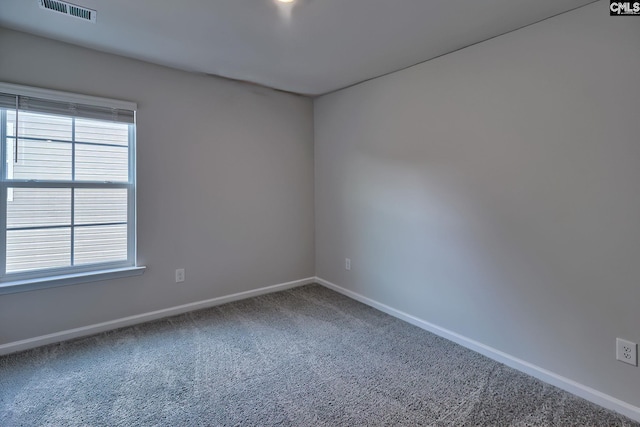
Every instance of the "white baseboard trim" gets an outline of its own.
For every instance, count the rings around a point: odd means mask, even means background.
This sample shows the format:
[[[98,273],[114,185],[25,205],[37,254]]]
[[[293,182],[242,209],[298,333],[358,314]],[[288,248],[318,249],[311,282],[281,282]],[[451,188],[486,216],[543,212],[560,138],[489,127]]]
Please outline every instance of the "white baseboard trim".
[[[603,407],[617,412],[634,420],[640,422],[640,408],[587,386],[557,374],[496,349],[396,309],[344,288],[321,278],[316,276],[315,282],[335,291],[418,327],[461,345],[474,351],[538,379],[542,381],[555,386]]]
[[[223,304],[235,301],[285,290],[315,282],[315,276],[302,279],[229,295],[172,307],[104,322],[22,340],[0,345],[0,355],[12,353],[67,340],[146,322]]]

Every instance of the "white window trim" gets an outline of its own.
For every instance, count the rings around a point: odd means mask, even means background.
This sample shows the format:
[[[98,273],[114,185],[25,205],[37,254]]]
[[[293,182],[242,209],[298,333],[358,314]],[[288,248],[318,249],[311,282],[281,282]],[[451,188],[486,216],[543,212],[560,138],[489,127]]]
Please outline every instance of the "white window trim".
[[[36,272],[36,277],[30,277],[31,273],[12,275],[12,280],[0,282],[0,295],[5,294],[29,291],[40,289],[78,284],[140,275],[144,273],[146,267],[137,265],[137,219],[136,192],[137,188],[136,169],[136,147],[134,134],[133,148],[130,152],[129,161],[129,169],[133,174],[128,185],[132,186],[129,196],[130,211],[133,217],[129,220],[128,245],[130,252],[127,263],[131,265],[122,266],[117,263],[111,268],[109,263],[101,265],[88,266],[86,270],[78,269],[71,272],[66,271],[57,273],[56,269],[48,270],[46,275],[40,275]],[[138,105],[133,102],[71,93],[60,91],[0,82],[0,93],[7,93],[22,96],[55,100],[57,101],[136,111]],[[0,190],[0,197],[6,197],[5,184]],[[6,211],[0,215],[6,219]],[[4,247],[0,252],[5,257]],[[0,247],[5,245],[0,242]],[[3,145],[5,141],[0,141]],[[135,232],[131,232],[132,228]],[[2,263],[6,262],[6,258]]]
[[[80,284],[142,275],[147,268],[144,266],[127,267],[101,270],[94,270],[86,272],[79,272],[54,276],[50,276],[38,278],[12,281],[0,283],[0,295],[32,291],[42,289]]]

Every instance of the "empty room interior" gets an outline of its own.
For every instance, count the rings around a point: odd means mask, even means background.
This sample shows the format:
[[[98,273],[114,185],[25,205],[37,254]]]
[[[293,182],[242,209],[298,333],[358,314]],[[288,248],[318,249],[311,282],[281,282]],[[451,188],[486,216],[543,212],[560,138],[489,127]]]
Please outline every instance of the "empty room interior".
[[[0,426],[143,425],[627,425],[640,424],[640,183],[640,3],[597,0],[399,0],[248,0],[194,1],[0,0],[0,233]]]

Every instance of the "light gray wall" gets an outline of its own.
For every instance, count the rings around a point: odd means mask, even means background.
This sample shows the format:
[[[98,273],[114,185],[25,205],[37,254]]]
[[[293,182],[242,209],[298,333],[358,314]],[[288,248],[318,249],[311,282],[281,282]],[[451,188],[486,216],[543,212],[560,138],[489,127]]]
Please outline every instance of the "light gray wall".
[[[314,275],[313,214],[313,147],[312,102],[308,99],[255,86],[187,73],[85,49],[0,28],[0,81],[134,101],[138,103],[138,221],[139,263],[148,267],[144,276],[0,296],[0,344],[146,312],[304,278]],[[174,269],[186,267],[186,283],[174,284]]]
[[[615,337],[640,342],[640,134],[638,126],[640,107],[640,20],[608,16],[608,2],[600,2],[411,68],[315,100],[316,246],[316,272],[319,277],[640,407],[640,369],[615,361]],[[352,271],[344,270],[344,258],[352,258]]]

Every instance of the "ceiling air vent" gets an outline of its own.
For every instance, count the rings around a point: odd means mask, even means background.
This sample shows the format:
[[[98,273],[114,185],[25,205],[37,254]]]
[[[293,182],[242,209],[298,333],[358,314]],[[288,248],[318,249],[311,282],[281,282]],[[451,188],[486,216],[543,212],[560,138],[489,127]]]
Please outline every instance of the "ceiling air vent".
[[[95,23],[96,21],[96,11],[59,0],[38,0],[39,4],[41,8],[65,14],[74,17]]]

